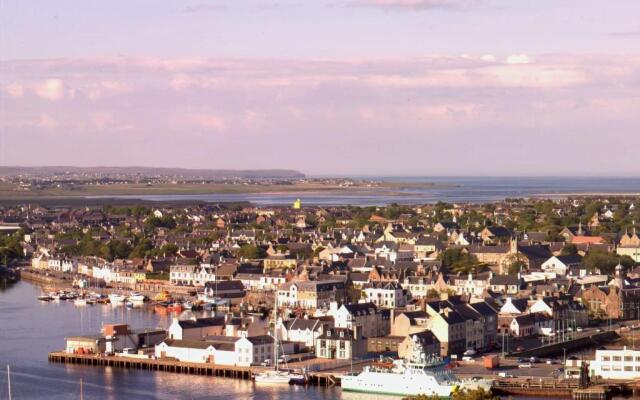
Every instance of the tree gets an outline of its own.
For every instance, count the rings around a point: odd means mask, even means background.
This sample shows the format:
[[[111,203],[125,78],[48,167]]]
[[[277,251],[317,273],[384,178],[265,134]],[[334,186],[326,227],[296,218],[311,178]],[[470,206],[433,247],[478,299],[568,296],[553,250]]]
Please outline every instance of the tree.
[[[561,256],[576,255],[578,252],[577,247],[573,244],[565,244],[562,249],[560,254]]]
[[[470,390],[459,390],[455,389],[451,394],[450,399],[455,400],[499,400],[500,398],[491,394],[492,393],[481,388],[478,389]],[[416,396],[411,396],[402,399],[405,400],[437,400],[441,398],[436,395],[429,396],[425,395],[420,395]]]
[[[516,274],[523,270],[527,268],[527,261],[525,257],[520,254],[509,254],[503,261],[507,274]]]
[[[613,273],[615,267],[618,263],[622,264],[626,268],[630,268],[636,263],[628,256],[620,256],[608,253],[602,250],[595,249],[588,252],[583,259],[583,263],[588,270],[592,271],[598,269],[605,274],[609,274]]]
[[[244,258],[249,259],[253,259],[264,258],[266,254],[264,250],[260,247],[253,245],[248,244],[244,244],[238,251],[238,255]]]
[[[171,229],[173,229],[176,227],[176,223],[174,219],[170,216],[154,217],[156,216],[148,218],[145,222],[146,226],[152,229],[160,227]]]
[[[454,248],[456,249],[448,249],[439,254],[439,259],[442,260],[443,266],[450,268],[453,271],[457,273],[467,273],[475,271],[478,263],[476,257],[461,249]]]

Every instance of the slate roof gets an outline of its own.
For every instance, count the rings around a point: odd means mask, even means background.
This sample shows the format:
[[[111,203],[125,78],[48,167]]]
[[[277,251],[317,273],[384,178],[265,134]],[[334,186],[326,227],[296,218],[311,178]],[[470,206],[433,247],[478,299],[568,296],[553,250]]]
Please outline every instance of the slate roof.
[[[208,318],[199,318],[195,320],[182,320],[178,321],[179,326],[183,329],[192,329],[216,326],[224,326],[225,322],[224,317],[212,317]]]

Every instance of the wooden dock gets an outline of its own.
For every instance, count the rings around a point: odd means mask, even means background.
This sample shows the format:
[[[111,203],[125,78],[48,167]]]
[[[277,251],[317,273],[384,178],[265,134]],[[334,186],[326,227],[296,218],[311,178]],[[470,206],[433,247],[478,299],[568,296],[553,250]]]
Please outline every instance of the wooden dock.
[[[106,356],[91,354],[72,354],[61,351],[49,353],[48,358],[50,362],[119,368],[145,370],[198,375],[223,377],[248,380],[252,380],[254,375],[264,371],[264,367],[248,367],[221,365],[209,363],[192,363],[169,359],[140,358],[117,356]],[[330,386],[339,385],[339,378],[332,373],[313,372],[308,374],[308,384],[320,386]]]

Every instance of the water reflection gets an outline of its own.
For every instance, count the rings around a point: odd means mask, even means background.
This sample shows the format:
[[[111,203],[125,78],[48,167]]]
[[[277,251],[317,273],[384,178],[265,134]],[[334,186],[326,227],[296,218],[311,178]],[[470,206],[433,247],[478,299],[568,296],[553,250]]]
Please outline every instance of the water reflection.
[[[48,363],[47,352],[64,348],[64,337],[99,332],[103,324],[117,322],[129,323],[134,329],[149,327],[168,328],[173,315],[154,312],[154,307],[133,308],[92,305],[77,307],[70,301],[42,303],[36,300],[41,290],[28,282],[19,282],[11,289],[0,293],[0,367],[10,363],[12,370],[12,389],[14,399],[31,400],[46,398],[50,400],[79,399],[79,380],[83,379],[83,391],[86,399],[168,399],[257,399],[319,399],[340,397],[340,389],[290,386],[280,387],[255,387],[252,381],[246,381],[215,377],[198,376],[159,372]],[[0,393],[6,393],[6,374],[0,374]],[[196,314],[212,315],[209,311]]]

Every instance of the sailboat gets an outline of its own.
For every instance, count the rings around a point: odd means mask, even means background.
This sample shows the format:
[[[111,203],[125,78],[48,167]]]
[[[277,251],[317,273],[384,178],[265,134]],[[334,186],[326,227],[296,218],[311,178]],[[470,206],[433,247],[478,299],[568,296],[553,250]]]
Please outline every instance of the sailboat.
[[[276,331],[277,319],[277,296],[276,298],[274,308],[274,328],[273,332],[274,344],[273,359],[275,363],[275,370],[268,370],[258,374],[254,378],[256,383],[265,384],[290,384],[292,379],[291,374],[287,371],[283,371],[279,370],[278,355],[278,340]]]

